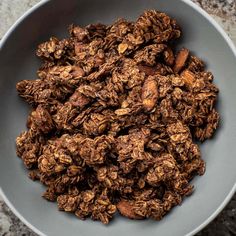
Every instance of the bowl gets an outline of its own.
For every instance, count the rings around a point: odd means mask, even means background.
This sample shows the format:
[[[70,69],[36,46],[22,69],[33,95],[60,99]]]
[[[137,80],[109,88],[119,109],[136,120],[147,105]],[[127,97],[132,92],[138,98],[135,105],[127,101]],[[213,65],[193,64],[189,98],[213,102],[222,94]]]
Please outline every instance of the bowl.
[[[15,23],[2,40],[0,47],[0,105],[2,112],[0,120],[0,180],[1,192],[6,202],[12,210],[22,221],[39,235],[72,235],[88,236],[93,235],[111,235],[116,236],[121,235],[125,236],[158,235],[167,236],[194,235],[216,217],[231,198],[236,189],[236,173],[235,169],[236,163],[235,153],[236,129],[235,119],[236,115],[236,51],[232,43],[226,34],[210,16],[190,1],[184,0],[102,0],[98,1],[92,0],[59,0],[55,1],[43,1],[31,9]],[[110,23],[121,16],[133,20],[139,16],[146,9],[157,9],[165,12],[176,18],[183,29],[183,37],[180,43],[207,62],[208,69],[212,71],[215,76],[215,83],[220,89],[220,95],[218,106],[221,116],[221,125],[214,138],[201,145],[202,156],[206,163],[206,175],[194,179],[195,192],[192,196],[185,199],[181,206],[176,207],[160,222],[150,220],[140,221],[129,220],[118,216],[107,227],[100,223],[89,220],[81,221],[72,215],[66,213],[58,212],[56,204],[44,200],[41,196],[45,188],[40,183],[32,182],[27,176],[27,172],[20,159],[16,157],[15,148],[15,138],[24,128],[29,106],[18,97],[15,86],[18,81],[25,79],[35,79],[39,61],[35,56],[35,50],[38,44],[53,35],[60,38],[65,36],[69,24],[74,23],[80,25],[99,22]]]

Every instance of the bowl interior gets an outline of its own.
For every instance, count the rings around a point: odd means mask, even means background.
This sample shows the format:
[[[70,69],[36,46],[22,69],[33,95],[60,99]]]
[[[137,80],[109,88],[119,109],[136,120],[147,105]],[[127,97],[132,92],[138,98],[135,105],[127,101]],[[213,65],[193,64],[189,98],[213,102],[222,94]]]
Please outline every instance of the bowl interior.
[[[47,2],[25,18],[14,30],[3,44],[0,53],[0,105],[2,112],[0,119],[0,185],[6,197],[23,218],[36,228],[43,234],[50,235],[78,235],[85,236],[94,235],[141,235],[157,235],[170,236],[187,235],[208,219],[220,206],[232,189],[236,181],[234,146],[236,139],[236,125],[234,121],[236,114],[236,83],[235,56],[227,42],[211,22],[188,4],[182,1],[170,0],[102,0],[98,1],[92,0],[59,0]],[[134,20],[146,9],[157,9],[166,12],[177,19],[183,29],[183,37],[180,43],[207,62],[207,67],[215,74],[215,82],[220,89],[220,97],[218,106],[221,116],[221,125],[214,138],[200,146],[203,158],[206,162],[207,168],[205,175],[194,179],[195,193],[184,201],[182,205],[173,209],[160,223],[151,220],[143,221],[133,221],[117,216],[108,227],[98,222],[92,222],[91,220],[81,221],[72,215],[57,211],[56,203],[50,203],[41,198],[44,188],[40,183],[32,182],[27,176],[27,172],[20,159],[15,156],[15,138],[21,131],[26,129],[25,125],[28,109],[28,105],[18,97],[15,87],[17,81],[25,79],[36,79],[36,71],[41,62],[35,57],[35,50],[38,44],[51,36],[64,37],[67,33],[67,27],[72,23],[83,25],[96,22],[111,23],[116,19],[122,17]]]

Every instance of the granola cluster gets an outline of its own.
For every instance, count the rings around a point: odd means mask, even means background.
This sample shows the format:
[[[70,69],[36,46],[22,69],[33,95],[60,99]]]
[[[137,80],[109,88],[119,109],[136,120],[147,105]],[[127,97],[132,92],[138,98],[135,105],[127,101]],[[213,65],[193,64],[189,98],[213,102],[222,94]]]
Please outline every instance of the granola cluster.
[[[22,132],[16,140],[17,154],[28,168],[30,177],[43,183],[48,188],[43,196],[48,200],[57,202],[60,210],[73,213],[82,220],[89,217],[107,224],[117,210],[125,217],[136,219],[152,218],[158,221],[176,205],[180,204],[183,198],[192,193],[193,187],[189,181],[196,175],[202,175],[205,170],[205,164],[201,157],[197,142],[211,138],[218,124],[219,116],[215,108],[218,89],[212,82],[214,77],[211,72],[205,71],[203,62],[184,48],[176,53],[175,42],[181,35],[181,30],[176,21],[164,13],[153,10],[146,11],[133,23],[122,18],[111,25],[94,24],[82,27],[72,25],[69,29],[70,36],[66,39],[60,40],[53,38],[39,45],[36,53],[43,63],[37,74],[39,79],[19,81],[16,86],[19,94],[32,108],[27,121],[28,131]]]

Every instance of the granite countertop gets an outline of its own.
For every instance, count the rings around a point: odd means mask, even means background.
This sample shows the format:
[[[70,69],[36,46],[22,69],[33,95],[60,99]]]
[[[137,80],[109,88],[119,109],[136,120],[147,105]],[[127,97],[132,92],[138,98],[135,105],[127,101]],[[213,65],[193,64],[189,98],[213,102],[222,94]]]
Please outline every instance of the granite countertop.
[[[209,13],[222,25],[225,30],[236,44],[236,0],[191,0],[199,5]],[[233,198],[227,206],[219,216],[196,236],[236,236],[236,193]],[[0,39],[11,25],[27,10],[41,0],[0,0]],[[17,218],[6,205],[0,195],[0,236],[36,236],[36,234],[34,233]]]

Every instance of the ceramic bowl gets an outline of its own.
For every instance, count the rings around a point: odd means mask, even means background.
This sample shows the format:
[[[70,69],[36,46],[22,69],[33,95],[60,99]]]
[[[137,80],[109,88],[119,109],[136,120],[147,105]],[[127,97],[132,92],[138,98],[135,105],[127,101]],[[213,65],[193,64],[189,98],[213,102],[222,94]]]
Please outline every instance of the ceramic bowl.
[[[39,235],[58,236],[89,236],[93,235],[100,236],[110,235],[115,236],[151,236],[155,235],[166,236],[174,236],[193,235],[205,226],[223,209],[234,193],[236,188],[236,160],[235,156],[236,132],[236,51],[232,43],[226,34],[210,16],[190,1],[183,0],[59,0],[41,2],[30,10],[15,23],[1,41],[0,50],[0,106],[1,110],[0,125],[0,184],[3,197],[14,213],[27,225]],[[27,176],[27,172],[20,159],[16,157],[15,138],[21,131],[26,129],[25,124],[28,111],[28,105],[18,97],[15,86],[18,81],[25,79],[36,79],[36,71],[40,64],[39,60],[35,56],[35,49],[39,43],[46,40],[51,36],[64,37],[67,33],[67,27],[72,23],[83,25],[99,22],[110,23],[120,17],[124,17],[130,20],[136,19],[145,9],[157,9],[165,12],[176,18],[183,29],[183,37],[180,43],[180,47],[184,45],[207,63],[207,68],[214,73],[216,85],[220,88],[218,107],[221,117],[221,124],[214,138],[201,145],[202,156],[206,163],[206,172],[204,176],[195,178],[193,182],[195,189],[194,194],[184,200],[181,206],[176,207],[160,222],[150,220],[136,221],[117,216],[108,226],[90,220],[80,221],[73,215],[58,211],[55,203],[45,201],[41,196],[45,188],[40,183],[31,181]]]

